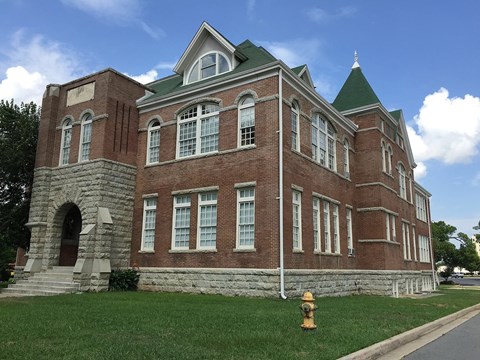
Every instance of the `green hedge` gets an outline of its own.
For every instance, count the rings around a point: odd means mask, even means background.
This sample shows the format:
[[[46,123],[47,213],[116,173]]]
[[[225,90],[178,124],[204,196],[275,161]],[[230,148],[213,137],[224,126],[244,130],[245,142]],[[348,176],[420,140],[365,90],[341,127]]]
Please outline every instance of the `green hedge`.
[[[119,270],[112,270],[110,277],[109,284],[109,291],[133,291],[137,290],[138,283],[140,275],[136,270],[132,269],[121,269]]]

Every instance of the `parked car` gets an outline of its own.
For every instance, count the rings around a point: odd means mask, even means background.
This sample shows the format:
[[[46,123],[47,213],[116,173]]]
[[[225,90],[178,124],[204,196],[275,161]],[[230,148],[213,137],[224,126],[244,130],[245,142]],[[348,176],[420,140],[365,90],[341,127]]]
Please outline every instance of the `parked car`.
[[[464,274],[462,273],[453,273],[452,276],[452,278],[463,278],[464,276]]]

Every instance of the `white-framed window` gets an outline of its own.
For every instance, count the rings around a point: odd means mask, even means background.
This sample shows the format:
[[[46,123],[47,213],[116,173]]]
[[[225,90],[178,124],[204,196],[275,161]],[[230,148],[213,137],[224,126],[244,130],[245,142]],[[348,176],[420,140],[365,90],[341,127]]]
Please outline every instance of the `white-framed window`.
[[[81,121],[80,148],[79,157],[79,161],[86,161],[90,159],[91,142],[92,130],[92,121],[93,117],[90,113],[86,113],[83,117]]]
[[[403,247],[403,251],[404,259],[410,259],[410,253],[409,234],[409,227],[408,223],[402,222],[402,233]]]
[[[393,152],[391,147],[389,143],[388,146],[382,139],[382,167],[383,171],[391,175],[392,173],[392,160]]]
[[[417,248],[416,229],[414,225],[412,228],[412,233],[413,251],[414,261],[417,261]]]
[[[194,64],[190,71],[188,78],[188,83],[192,83],[198,81],[221,74],[227,72],[231,70],[231,66],[230,62],[227,57],[223,54],[219,52],[212,52],[206,54],[197,60]]]
[[[313,201],[313,235],[314,247],[314,251],[319,252],[321,251],[320,236],[321,238],[320,215],[320,200],[314,196]]]
[[[330,204],[327,200],[323,200],[323,218],[324,222],[323,227],[323,236],[325,247],[325,253],[331,253],[331,241],[330,220]]]
[[[336,204],[332,204],[333,212],[332,210],[333,224],[333,235],[334,253],[339,254],[340,252],[340,244],[339,223],[339,206]]]
[[[396,223],[395,215],[387,213],[386,214],[386,237],[387,241],[396,241],[396,226],[395,221]]]
[[[252,96],[245,96],[240,100],[238,109],[239,117],[239,124],[238,143],[240,147],[255,144],[255,104],[254,100]]]
[[[348,178],[350,178],[350,170],[349,151],[350,147],[349,143],[347,139],[345,139],[343,143],[344,157],[344,176]]]
[[[141,247],[141,251],[154,251],[155,232],[156,220],[156,215],[157,197],[144,198],[143,217],[142,236]]]
[[[153,120],[149,125],[148,129],[147,150],[147,164],[159,163],[160,157],[160,120]]]
[[[62,127],[61,151],[59,165],[65,165],[69,164],[70,149],[71,145],[72,127],[72,120],[70,119],[66,119],[63,124]]]
[[[406,174],[404,166],[401,164],[398,165],[399,179],[399,194],[401,198],[406,199],[407,199],[406,180]]]
[[[316,114],[313,118],[312,123],[312,156],[313,160],[330,169],[336,171],[336,157],[335,140],[336,134],[332,125],[320,115]]]
[[[425,222],[427,221],[426,202],[426,198],[423,196],[419,194],[415,194],[416,210],[416,218]]]
[[[197,238],[198,236],[198,248],[203,249],[216,249],[217,220],[217,192],[206,192],[199,194],[199,198],[198,225]]]
[[[245,188],[241,188],[237,190],[237,249],[253,249],[255,241],[255,187],[247,187]]]
[[[219,106],[215,104],[200,104],[189,108],[180,115],[177,124],[177,158],[187,157],[201,154],[210,153],[218,151],[219,127]]]
[[[420,262],[430,262],[430,252],[429,241],[428,237],[422,235],[418,235],[419,243],[419,254]]]
[[[293,149],[297,151],[300,151],[300,140],[299,133],[300,129],[299,118],[299,112],[298,107],[296,103],[293,103],[291,109],[291,129],[292,149]]]
[[[190,195],[178,195],[174,197],[173,224],[172,245],[172,249],[189,249],[190,231],[191,196]]]
[[[293,221],[292,225],[293,229],[293,250],[302,250],[302,225],[301,196],[301,192],[294,190],[292,193],[292,209],[293,217],[292,221]]]
[[[407,259],[410,260],[411,260],[411,252],[410,235],[410,228],[409,224],[405,224],[406,234],[407,252]]]
[[[352,209],[347,207],[346,210],[346,225],[347,237],[348,255],[354,255],[353,237],[352,222]]]

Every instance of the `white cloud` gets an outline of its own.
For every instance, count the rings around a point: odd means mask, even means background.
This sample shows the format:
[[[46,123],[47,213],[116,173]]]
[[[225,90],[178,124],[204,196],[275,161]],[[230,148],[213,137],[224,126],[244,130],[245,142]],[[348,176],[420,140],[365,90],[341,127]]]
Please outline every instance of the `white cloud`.
[[[304,39],[297,39],[295,40],[280,42],[257,41],[259,44],[265,48],[275,57],[281,60],[291,67],[302,65],[308,63],[315,58],[319,51],[322,43],[316,39],[312,39],[308,40]]]
[[[65,83],[84,74],[83,68],[77,58],[77,55],[64,46],[56,42],[49,41],[39,35],[34,35],[29,41],[23,31],[19,31],[14,34],[13,39],[9,47],[3,52],[6,57],[5,66],[6,70],[4,74],[0,74],[0,98],[9,100],[13,98],[16,103],[33,101],[40,105],[45,86],[50,83]]]
[[[121,26],[127,26],[134,25],[139,27],[150,36],[155,39],[158,39],[165,36],[165,32],[159,28],[150,26],[141,20],[142,2],[138,0],[62,0],[63,4],[80,10],[101,19],[115,24]]]
[[[448,89],[442,88],[436,92],[425,97],[423,105],[414,119],[418,131],[414,133],[412,128],[409,129],[409,137],[416,160],[421,162],[433,159],[441,161],[447,164],[462,163],[468,163],[478,154],[480,143],[480,98],[466,94],[463,98],[454,97],[450,99]]]
[[[156,80],[158,76],[158,72],[155,70],[153,69],[143,74],[136,76],[132,76],[126,73],[124,74],[139,82],[143,84],[146,84],[152,82]]]

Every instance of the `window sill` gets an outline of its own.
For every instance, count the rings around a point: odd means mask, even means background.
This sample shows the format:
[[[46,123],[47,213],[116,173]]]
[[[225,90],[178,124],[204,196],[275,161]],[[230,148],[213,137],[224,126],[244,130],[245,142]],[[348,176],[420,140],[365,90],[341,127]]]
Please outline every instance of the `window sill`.
[[[304,250],[298,249],[294,249],[291,251],[295,254],[304,254]]]
[[[256,248],[236,248],[232,250],[234,251],[232,252],[237,253],[251,253],[256,252]]]
[[[217,251],[217,249],[170,249],[168,252],[172,254],[189,253],[216,253]]]
[[[139,250],[138,253],[141,254],[155,254],[155,250]]]
[[[340,253],[335,253],[314,251],[314,254],[316,255],[329,256],[340,257],[343,255]]]

